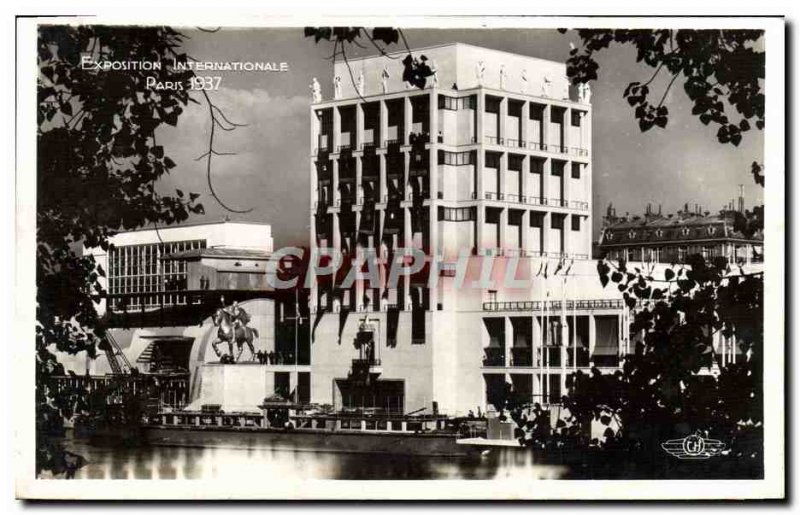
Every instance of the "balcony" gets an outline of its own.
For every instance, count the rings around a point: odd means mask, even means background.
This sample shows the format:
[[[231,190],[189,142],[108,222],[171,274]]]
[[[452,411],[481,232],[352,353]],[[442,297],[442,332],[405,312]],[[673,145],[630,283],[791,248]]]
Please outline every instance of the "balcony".
[[[529,367],[533,366],[532,347],[512,347],[511,350],[512,357],[511,366],[514,367]]]
[[[511,138],[503,138],[495,136],[484,136],[485,143],[492,145],[503,146],[511,148],[519,148],[537,151],[571,155],[583,157],[587,157],[589,153],[587,149],[579,147],[571,147],[560,145],[547,144],[533,141],[527,141]]]
[[[368,370],[369,373],[375,374],[379,374],[383,372],[382,364],[380,359],[374,358],[358,358],[352,360],[352,370]]]
[[[505,349],[502,347],[493,347],[492,346],[484,348],[483,367],[505,367]]]
[[[579,201],[575,200],[571,201],[564,199],[546,198],[538,196],[527,196],[507,193],[489,192],[484,192],[483,196],[483,200],[500,201],[526,205],[558,207],[572,209],[582,211],[589,211],[589,203],[584,201]],[[478,194],[473,191],[471,199],[478,200]]]
[[[565,308],[567,311],[578,310],[623,309],[624,303],[622,299],[586,299],[584,300],[567,300],[562,309],[562,301],[558,300],[548,301],[526,301],[486,302],[482,303],[482,310],[487,311],[543,311],[546,306],[549,311],[560,311]]]

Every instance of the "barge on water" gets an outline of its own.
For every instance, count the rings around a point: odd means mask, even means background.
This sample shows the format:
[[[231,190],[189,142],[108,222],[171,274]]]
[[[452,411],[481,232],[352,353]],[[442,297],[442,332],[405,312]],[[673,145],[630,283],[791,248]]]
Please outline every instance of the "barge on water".
[[[479,421],[471,425],[443,415],[398,415],[369,412],[327,412],[303,411],[299,406],[272,401],[260,406],[262,412],[224,412],[216,406],[205,406],[199,411],[165,411],[151,416],[144,432],[147,443],[152,445],[230,447],[230,435],[235,432],[237,445],[334,452],[439,456],[466,456],[474,453],[475,449],[456,443],[459,436],[479,434]]]

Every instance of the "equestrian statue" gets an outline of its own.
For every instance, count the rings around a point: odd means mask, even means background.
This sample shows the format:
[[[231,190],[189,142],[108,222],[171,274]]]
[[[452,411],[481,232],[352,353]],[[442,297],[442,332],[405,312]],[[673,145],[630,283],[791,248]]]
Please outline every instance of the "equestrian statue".
[[[247,326],[251,318],[246,311],[239,306],[236,300],[230,306],[218,308],[212,317],[213,324],[218,328],[216,339],[212,343],[213,349],[222,362],[238,362],[244,350],[243,345],[246,343],[251,353],[250,361],[255,360],[256,355],[253,342],[259,335],[256,329]],[[227,358],[219,352],[218,344],[227,342],[229,353]],[[238,352],[235,358],[233,352],[234,341],[237,345]]]

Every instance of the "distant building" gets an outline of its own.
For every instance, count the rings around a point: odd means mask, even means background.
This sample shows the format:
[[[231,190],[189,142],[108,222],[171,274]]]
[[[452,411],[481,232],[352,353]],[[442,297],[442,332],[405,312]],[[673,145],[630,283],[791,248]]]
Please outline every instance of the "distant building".
[[[106,277],[99,278],[108,295],[97,301],[97,311],[118,349],[99,354],[95,359],[61,353],[58,357],[68,371],[91,374],[98,382],[115,370],[115,362],[127,362],[145,376],[168,377],[175,388],[165,388],[160,400],[167,406],[198,408],[204,404],[220,404],[226,409],[255,409],[265,396],[274,392],[308,402],[309,378],[307,334],[295,325],[297,303],[294,291],[279,292],[270,286],[267,264],[274,250],[270,224],[224,220],[121,232],[110,238],[111,250],[85,249],[104,269]],[[269,355],[269,370],[256,372],[258,367],[244,367],[251,375],[223,380],[228,387],[241,390],[239,394],[227,397],[218,389],[223,373],[212,344],[219,334],[210,317],[218,309],[235,301],[249,314],[248,326],[258,331],[253,348],[264,358]],[[244,351],[242,359],[253,361],[249,349]],[[207,364],[211,364],[206,374],[199,373]]]
[[[217,282],[231,282],[216,276],[226,276],[225,269],[219,272],[208,270],[190,278],[189,263],[201,257],[207,258],[216,255],[213,265],[219,265],[226,269],[224,256],[242,258],[243,252],[251,260],[262,261],[268,259],[273,249],[273,243],[270,225],[250,222],[225,221],[198,223],[156,228],[152,227],[118,233],[110,238],[111,249],[107,253],[101,249],[86,249],[85,253],[93,255],[107,275],[99,280],[108,292],[112,308],[119,308],[124,301],[127,309],[149,308],[185,304],[187,298],[178,291],[209,289],[205,283],[216,286]],[[102,302],[98,310],[102,315],[108,307]],[[137,295],[149,293],[165,295]],[[172,259],[182,255],[184,259]]]
[[[738,209],[734,210],[731,204],[716,213],[702,212],[700,206],[695,206],[695,211],[690,211],[688,204],[675,214],[662,215],[660,205],[657,213],[648,204],[644,216],[617,216],[614,206],[609,205],[597,246],[598,256],[613,260],[617,260],[665,263],[683,263],[689,255],[699,254],[707,259],[723,257],[732,263],[747,264],[761,262],[763,258],[763,235],[760,231],[749,237],[737,229],[737,220],[743,221],[752,214],[744,211],[744,199],[740,196]]]

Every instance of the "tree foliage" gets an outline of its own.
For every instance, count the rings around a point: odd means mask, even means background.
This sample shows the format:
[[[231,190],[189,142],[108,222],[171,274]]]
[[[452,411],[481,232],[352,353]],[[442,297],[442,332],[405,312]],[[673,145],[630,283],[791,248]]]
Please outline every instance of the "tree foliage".
[[[175,195],[164,195],[156,191],[155,182],[176,166],[156,140],[156,130],[163,125],[175,126],[190,98],[188,88],[158,90],[147,85],[148,76],[159,82],[188,82],[194,72],[175,69],[171,62],[186,63],[187,57],[179,51],[184,36],[169,27],[138,27],[70,26],[42,25],[39,30],[38,46],[37,221],[37,322],[36,331],[37,427],[40,444],[45,435],[56,432],[62,415],[69,415],[73,397],[53,398],[53,375],[64,372],[49,348],[73,354],[83,351],[94,358],[97,346],[104,345],[104,329],[95,311],[94,298],[104,293],[98,279],[106,273],[91,256],[82,256],[80,245],[109,250],[109,238],[118,231],[153,224],[169,224],[186,220],[190,214],[204,212],[197,195],[176,190]],[[88,62],[162,63],[161,69],[108,69],[81,62],[85,56]],[[48,468],[61,459],[41,445],[37,469]]]
[[[634,110],[634,115],[642,132],[657,126],[663,128],[667,126],[669,111],[665,102],[668,91],[679,78],[686,94],[693,103],[692,113],[705,125],[718,124],[717,138],[720,143],[740,144],[744,133],[754,128],[761,130],[764,126],[765,97],[762,88],[765,71],[765,54],[759,47],[764,32],[759,30],[659,30],[639,29],[635,30],[579,29],[577,33],[583,46],[571,50],[567,65],[567,72],[573,83],[578,84],[597,79],[599,66],[596,60],[596,55],[614,44],[635,46],[637,54],[636,60],[654,68],[654,74],[647,80],[630,82],[623,92],[623,96]],[[670,78],[668,85],[660,96],[650,86],[664,69]]]
[[[662,442],[697,432],[726,443],[731,451],[726,458],[738,468],[727,472],[738,476],[757,477],[762,474],[763,388],[763,277],[761,273],[748,273],[740,269],[733,270],[722,257],[708,262],[698,255],[688,257],[687,264],[665,268],[662,277],[654,278],[653,271],[600,261],[597,269],[604,285],[614,284],[620,289],[629,308],[636,309],[630,329],[634,346],[632,354],[625,357],[621,370],[605,374],[595,367],[589,374],[578,371],[567,378],[568,393],[562,398],[563,416],[553,428],[548,413],[539,406],[529,407],[511,403],[513,417],[519,426],[518,435],[527,445],[549,451],[564,449],[595,451],[601,463],[612,454],[624,454],[624,462],[635,465],[665,463],[671,458],[659,448]],[[736,361],[725,365],[713,343],[717,333],[734,340],[737,348]],[[592,437],[588,430],[594,424],[605,428],[602,438]]]
[[[401,29],[388,27],[377,27],[370,29],[363,27],[305,27],[304,32],[305,37],[313,37],[315,42],[326,41],[333,41],[334,45],[333,59],[340,55],[347,65],[351,80],[354,82],[351,68],[347,59],[346,44],[351,44],[366,48],[361,42],[368,42],[377,49],[380,55],[393,59],[399,58],[391,55],[387,52],[386,46],[396,44],[402,40],[407,54],[401,62],[403,68],[402,81],[420,89],[424,89],[428,78],[435,74],[425,54],[414,58]]]

